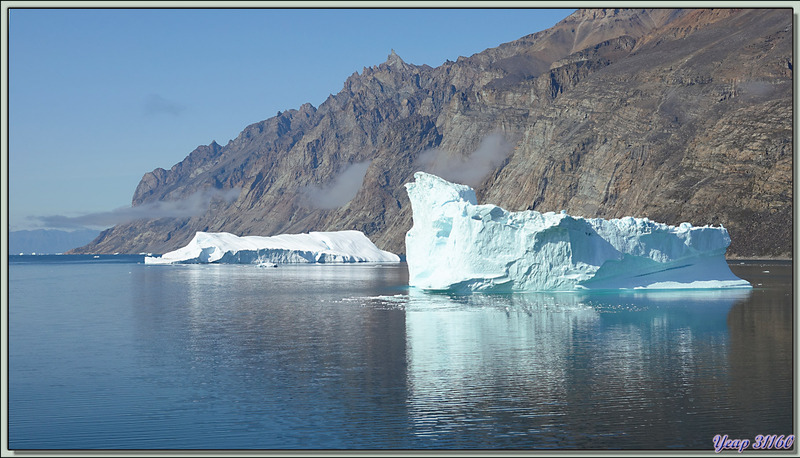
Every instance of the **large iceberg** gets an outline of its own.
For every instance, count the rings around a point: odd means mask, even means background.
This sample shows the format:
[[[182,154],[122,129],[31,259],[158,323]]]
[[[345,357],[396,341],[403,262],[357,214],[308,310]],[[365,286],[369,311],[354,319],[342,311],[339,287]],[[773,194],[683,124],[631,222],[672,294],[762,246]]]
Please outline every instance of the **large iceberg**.
[[[248,264],[279,263],[342,263],[365,262],[400,262],[398,255],[378,249],[361,231],[350,230],[334,232],[315,232],[299,234],[284,234],[273,236],[247,236],[241,237],[228,233],[197,232],[195,236],[186,246],[158,257],[145,257],[145,264],[202,263],[225,263]]]
[[[752,287],[748,282],[735,276],[728,267],[724,256],[731,239],[725,227],[693,226],[689,223],[672,226],[651,221],[646,218],[594,219],[571,216],[565,213],[528,211],[510,212],[494,205],[478,205],[474,190],[468,186],[451,183],[434,175],[417,171],[414,182],[405,184],[412,206],[413,226],[406,235],[406,250],[410,286],[427,290],[458,291],[566,291],[593,289],[678,289]]]

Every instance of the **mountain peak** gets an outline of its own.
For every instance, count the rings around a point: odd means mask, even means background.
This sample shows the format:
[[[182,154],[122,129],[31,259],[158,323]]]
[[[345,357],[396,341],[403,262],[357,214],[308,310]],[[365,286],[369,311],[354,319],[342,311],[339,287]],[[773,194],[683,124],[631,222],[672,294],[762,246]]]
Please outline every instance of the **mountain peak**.
[[[398,64],[402,65],[406,63],[402,59],[399,55],[397,55],[394,49],[391,49],[391,51],[387,58],[387,59],[386,63],[391,66],[394,65]]]

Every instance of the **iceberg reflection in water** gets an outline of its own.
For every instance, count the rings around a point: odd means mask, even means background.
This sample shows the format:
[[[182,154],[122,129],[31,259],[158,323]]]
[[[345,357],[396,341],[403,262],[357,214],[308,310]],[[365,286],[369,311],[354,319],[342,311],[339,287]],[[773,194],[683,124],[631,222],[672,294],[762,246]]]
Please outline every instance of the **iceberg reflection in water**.
[[[406,315],[408,410],[416,435],[469,447],[458,437],[490,438],[497,444],[514,443],[514,436],[529,436],[531,448],[612,447],[648,443],[655,447],[686,446],[685,439],[665,437],[643,439],[654,426],[661,432],[704,429],[704,418],[715,415],[711,399],[727,402],[726,386],[727,361],[701,347],[727,344],[727,316],[734,304],[749,297],[751,290],[672,291],[592,294],[550,293],[495,295],[439,295],[410,290],[409,295],[382,298],[387,303],[404,301]]]

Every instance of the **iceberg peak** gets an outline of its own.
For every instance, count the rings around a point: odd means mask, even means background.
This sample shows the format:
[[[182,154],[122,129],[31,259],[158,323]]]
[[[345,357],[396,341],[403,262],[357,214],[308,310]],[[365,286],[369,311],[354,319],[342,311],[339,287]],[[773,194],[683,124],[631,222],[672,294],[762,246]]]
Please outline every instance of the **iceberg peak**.
[[[434,175],[418,172],[406,187],[412,206],[413,226],[405,236],[410,285],[428,290],[466,291],[570,291],[584,289],[673,289],[750,287],[749,283],[732,274],[724,258],[730,239],[726,228],[707,226],[697,227],[685,222],[676,227],[642,218],[627,217],[609,220],[571,216],[566,211],[541,213],[533,210],[510,212],[491,204],[478,205],[474,190],[468,186],[452,183]]]

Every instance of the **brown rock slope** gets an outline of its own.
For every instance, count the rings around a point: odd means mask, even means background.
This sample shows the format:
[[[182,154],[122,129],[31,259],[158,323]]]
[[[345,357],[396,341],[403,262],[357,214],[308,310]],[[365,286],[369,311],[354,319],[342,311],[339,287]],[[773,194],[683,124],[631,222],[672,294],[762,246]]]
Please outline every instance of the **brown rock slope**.
[[[250,126],[226,145],[201,146],[169,170],[157,169],[145,175],[134,193],[133,204],[183,199],[200,190],[242,188],[235,202],[214,201],[206,213],[191,218],[142,220],[110,228],[78,252],[164,252],[182,246],[198,231],[226,231],[241,235],[266,235],[321,230],[362,229],[381,249],[404,253],[404,236],[411,224],[411,214],[403,186],[419,168],[418,156],[432,147],[455,156],[473,153],[488,134],[501,134],[512,147],[510,155],[477,186],[479,200],[514,210],[560,211],[587,217],[645,216],[665,223],[723,224],[732,234],[731,256],[790,256],[792,251],[792,9],[624,10],[579,10],[552,28],[435,68],[408,64],[393,52],[386,62],[348,77],[341,91],[316,108],[308,104]],[[316,209],[302,199],[305,186],[326,186],[350,164],[371,161],[360,189],[352,201],[337,209]]]

